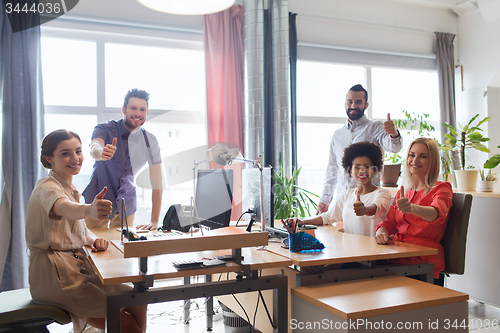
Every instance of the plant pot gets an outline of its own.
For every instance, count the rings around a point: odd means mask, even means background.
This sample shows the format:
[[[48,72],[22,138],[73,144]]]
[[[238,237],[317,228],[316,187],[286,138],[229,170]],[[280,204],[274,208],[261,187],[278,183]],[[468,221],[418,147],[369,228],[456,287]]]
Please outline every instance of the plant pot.
[[[455,185],[454,178],[453,179],[453,174],[449,173],[450,174],[441,174],[441,181],[445,182],[449,182],[452,186],[454,189]]]
[[[495,181],[489,181],[479,180],[478,185],[479,191],[484,192],[493,192],[493,189]]]
[[[401,172],[401,164],[397,164],[393,165],[384,165],[383,173],[381,179],[382,186],[387,187],[398,187],[397,183]]]
[[[478,172],[477,170],[454,170],[455,173],[457,185],[457,190],[462,191],[475,191],[476,189],[477,180]]]

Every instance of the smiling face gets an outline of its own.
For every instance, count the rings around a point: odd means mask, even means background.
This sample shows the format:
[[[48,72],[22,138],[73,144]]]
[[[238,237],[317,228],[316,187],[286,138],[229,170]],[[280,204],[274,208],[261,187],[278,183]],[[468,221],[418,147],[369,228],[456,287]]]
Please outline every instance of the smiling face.
[[[346,113],[349,119],[353,121],[360,119],[364,114],[365,109],[369,106],[365,99],[365,92],[361,91],[354,91],[350,90],[347,94],[345,103]]]
[[[420,143],[414,143],[409,150],[407,158],[407,166],[411,174],[415,176],[419,176],[424,178],[429,168],[429,151],[427,145]]]
[[[72,183],[72,177],[80,172],[82,164],[84,159],[80,142],[77,138],[73,137],[68,140],[62,141],[58,144],[52,156],[45,156],[45,158],[50,164],[52,169],[70,184]]]
[[[354,159],[352,165],[351,171],[351,175],[355,180],[357,184],[365,186],[368,184],[372,184],[371,181],[375,173],[375,169],[369,157],[361,156]]]
[[[124,125],[126,129],[130,132],[143,125],[145,122],[149,113],[147,101],[143,99],[135,97],[131,97],[128,101],[127,107],[122,107],[122,111],[124,115]]]

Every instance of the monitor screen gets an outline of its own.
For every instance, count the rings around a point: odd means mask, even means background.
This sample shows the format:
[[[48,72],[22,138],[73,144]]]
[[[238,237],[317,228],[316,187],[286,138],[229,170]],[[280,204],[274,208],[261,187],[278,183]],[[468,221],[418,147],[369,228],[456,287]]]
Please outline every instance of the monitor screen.
[[[233,192],[233,170],[229,169],[217,169],[213,170],[198,170],[197,175],[195,203],[197,214],[202,225],[215,229],[229,226],[232,206]]]

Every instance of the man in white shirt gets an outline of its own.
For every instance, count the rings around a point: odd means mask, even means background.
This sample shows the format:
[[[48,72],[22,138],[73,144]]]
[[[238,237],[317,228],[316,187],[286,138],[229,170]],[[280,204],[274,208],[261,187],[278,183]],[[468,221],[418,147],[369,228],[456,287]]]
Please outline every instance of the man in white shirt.
[[[395,153],[400,151],[402,147],[402,137],[388,114],[386,122],[375,121],[369,120],[364,113],[368,106],[368,93],[359,83],[350,88],[346,96],[345,108],[348,117],[346,125],[334,132],[330,146],[329,160],[326,172],[324,188],[319,203],[317,213],[318,214],[328,211],[329,206],[333,196],[336,187],[338,195],[339,194],[350,188],[357,187],[354,181],[350,182],[349,175],[345,175],[341,163],[344,149],[352,143],[367,141],[379,146],[383,152],[387,151]],[[379,180],[378,178],[373,182],[378,186]]]

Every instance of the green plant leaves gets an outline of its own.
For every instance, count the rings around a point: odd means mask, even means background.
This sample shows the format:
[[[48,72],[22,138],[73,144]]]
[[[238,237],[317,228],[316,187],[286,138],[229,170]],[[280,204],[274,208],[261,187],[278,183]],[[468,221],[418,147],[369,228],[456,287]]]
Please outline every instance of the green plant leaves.
[[[490,152],[490,149],[481,143],[486,142],[490,140],[490,138],[485,137],[478,131],[484,131],[479,127],[483,124],[489,121],[492,117],[486,117],[479,121],[475,126],[471,126],[474,121],[480,116],[477,114],[470,119],[470,120],[464,127],[458,122],[459,130],[458,130],[447,122],[442,125],[449,129],[451,133],[446,133],[445,135],[447,139],[445,146],[440,147],[441,150],[447,151],[460,149],[460,159],[461,169],[464,170],[466,158],[465,153],[465,148],[473,148],[483,152]]]
[[[319,198],[319,196],[298,186],[294,185],[300,173],[302,168],[295,170],[290,178],[287,178],[285,174],[282,156],[280,154],[279,161],[279,172],[274,171],[274,178],[275,184],[273,188],[274,200],[274,219],[284,219],[294,217],[305,217],[311,215],[311,210],[317,210],[317,205],[311,197]]]
[[[484,163],[483,168],[491,169],[494,168],[500,164],[500,154],[496,154],[491,157]],[[500,145],[496,147],[500,149]]]

